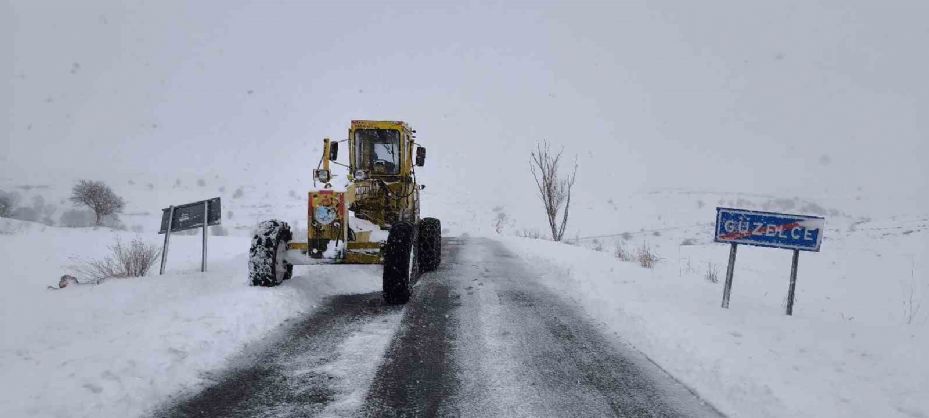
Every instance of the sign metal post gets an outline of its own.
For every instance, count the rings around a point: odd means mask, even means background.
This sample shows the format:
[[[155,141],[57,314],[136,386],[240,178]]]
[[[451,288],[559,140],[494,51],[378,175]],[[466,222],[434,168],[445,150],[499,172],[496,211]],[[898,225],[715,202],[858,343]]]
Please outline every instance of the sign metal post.
[[[730,297],[733,278],[735,261],[736,261],[737,247],[738,244],[732,242],[731,246],[725,282],[724,287],[724,292],[722,302],[722,308],[729,309],[729,303]]]
[[[203,220],[202,243],[202,253],[201,272],[206,272],[207,264],[207,251],[208,229],[209,207],[209,201],[203,201]]]
[[[169,246],[169,242],[171,231],[173,224],[174,207],[173,205],[169,207],[168,222],[161,256],[161,260],[160,271],[159,275],[163,275],[165,270],[166,264],[166,259]]]
[[[794,250],[793,253],[791,271],[788,293],[788,296],[786,310],[786,315],[792,316],[795,294],[795,289],[797,272],[798,266],[799,250]]]

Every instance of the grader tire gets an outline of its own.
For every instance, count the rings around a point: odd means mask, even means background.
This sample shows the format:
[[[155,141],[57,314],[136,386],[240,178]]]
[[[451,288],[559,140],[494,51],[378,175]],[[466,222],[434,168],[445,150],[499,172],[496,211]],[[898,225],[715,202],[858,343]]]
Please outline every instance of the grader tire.
[[[391,305],[404,304],[409,300],[411,292],[411,284],[415,277],[414,243],[415,231],[414,227],[411,223],[401,222],[391,227],[384,250],[383,283],[383,296],[386,303]]]
[[[292,238],[292,233],[288,224],[282,221],[270,220],[259,224],[256,233],[253,238],[250,250],[249,267],[249,281],[252,286],[272,287],[279,285],[283,281],[291,278],[293,266],[284,259],[288,243]]]
[[[427,272],[436,270],[441,262],[441,224],[439,220],[435,218],[425,218],[420,221],[419,240],[419,264],[421,272]]]

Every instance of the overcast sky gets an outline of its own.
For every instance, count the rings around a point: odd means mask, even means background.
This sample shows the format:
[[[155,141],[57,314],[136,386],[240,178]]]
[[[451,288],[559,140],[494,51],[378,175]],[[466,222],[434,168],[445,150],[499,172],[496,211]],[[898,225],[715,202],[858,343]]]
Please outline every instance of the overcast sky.
[[[310,186],[309,171],[316,164],[321,137],[344,138],[350,119],[402,119],[412,123],[430,154],[424,181],[517,199],[531,197],[527,158],[534,142],[546,138],[580,159],[579,186],[591,197],[599,190],[631,191],[657,187],[677,187],[808,196],[826,192],[929,196],[929,18],[929,1],[716,1],[508,2],[124,1],[22,1],[0,4],[0,75],[8,80],[0,89],[0,178],[13,179],[95,177],[109,179],[132,175],[218,174],[228,177],[287,181]]]

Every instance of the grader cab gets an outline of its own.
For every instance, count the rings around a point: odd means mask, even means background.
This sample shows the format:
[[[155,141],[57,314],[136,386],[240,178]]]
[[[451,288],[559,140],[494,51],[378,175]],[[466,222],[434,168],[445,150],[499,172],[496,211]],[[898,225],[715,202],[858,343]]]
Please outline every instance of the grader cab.
[[[435,270],[441,262],[441,224],[437,218],[420,218],[420,192],[424,187],[417,182],[415,168],[425,165],[426,149],[415,142],[415,131],[407,123],[398,121],[369,121],[357,120],[351,122],[347,140],[338,141],[324,140],[323,154],[318,167],[313,172],[314,184],[322,186],[308,193],[307,241],[299,240],[285,221],[271,220],[260,223],[251,244],[249,266],[250,283],[256,286],[275,286],[292,277],[293,265],[334,264],[383,264],[383,295],[388,304],[403,304],[409,299],[412,285],[420,273]],[[349,168],[344,187],[333,187],[332,164]],[[340,143],[348,146],[348,164],[338,162]]]

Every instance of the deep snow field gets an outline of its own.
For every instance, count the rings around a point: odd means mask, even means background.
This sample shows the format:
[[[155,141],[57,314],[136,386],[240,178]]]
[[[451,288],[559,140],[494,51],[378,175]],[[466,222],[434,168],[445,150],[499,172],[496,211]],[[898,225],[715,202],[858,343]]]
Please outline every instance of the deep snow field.
[[[144,279],[108,281],[100,285],[84,285],[58,290],[47,290],[76,259],[101,257],[116,234],[126,241],[135,237],[135,233],[114,233],[109,230],[52,228],[2,219],[0,230],[18,232],[0,235],[0,259],[5,267],[1,279],[6,289],[0,297],[0,326],[3,336],[0,347],[0,381],[5,389],[0,392],[0,416],[12,417],[27,416],[138,416],[175,392],[204,382],[206,372],[223,367],[229,358],[240,353],[246,343],[259,341],[277,326],[289,318],[311,311],[320,299],[332,294],[376,291],[379,287],[379,271],[372,267],[352,266],[336,271],[326,265],[314,270],[313,280],[307,280],[299,270],[295,279],[275,289],[258,289],[247,286],[245,276],[249,238],[237,237],[212,237],[210,243],[210,265],[207,274],[199,273],[200,237],[173,236],[167,274],[158,277],[157,268]]]
[[[588,313],[619,340],[633,345],[724,413],[733,416],[796,417],[840,416],[845,417],[929,417],[929,360],[929,324],[926,313],[927,273],[913,266],[924,266],[929,248],[929,219],[924,217],[862,223],[850,232],[851,223],[830,225],[822,254],[801,253],[793,318],[784,315],[790,264],[790,251],[739,246],[729,311],[720,307],[729,246],[712,243],[712,226],[664,229],[659,237],[648,234],[647,241],[662,258],[653,269],[644,269],[634,262],[618,262],[612,253],[617,244],[633,251],[639,240],[586,244],[585,248],[537,240],[505,238],[510,249],[537,264],[542,282],[585,307]],[[711,283],[705,279],[709,263],[718,267],[719,283]],[[692,245],[679,245],[686,236],[697,241]]]
[[[806,199],[683,190],[651,190],[598,203],[592,199],[577,199],[567,244],[517,237],[534,228],[523,226],[523,220],[541,214],[496,207],[492,202],[465,202],[471,197],[462,193],[426,192],[424,213],[443,217],[444,235],[482,235],[500,238],[515,252],[540,267],[540,282],[574,301],[620,343],[631,344],[729,416],[929,416],[929,402],[924,395],[929,385],[929,287],[929,210],[919,214],[919,205],[903,201],[901,213],[863,211],[863,215],[835,208],[856,206],[840,199]],[[195,390],[252,344],[258,344],[290,319],[309,312],[327,295],[378,291],[381,275],[378,266],[298,267],[294,279],[274,289],[250,288],[246,282],[246,260],[251,228],[257,221],[277,215],[301,227],[306,193],[280,184],[225,184],[219,177],[151,184],[142,178],[111,185],[129,202],[121,221],[127,230],[58,227],[0,218],[0,325],[3,337],[0,348],[0,416],[135,416],[144,414],[171,396]],[[162,206],[222,196],[225,235],[210,237],[210,267],[206,275],[199,272],[200,236],[173,235],[166,276],[151,273],[144,279],[119,280],[61,290],[46,289],[82,260],[102,257],[117,236],[124,241],[137,237],[158,245],[163,237],[155,234]],[[730,310],[719,309],[729,247],[711,242],[716,205],[825,215],[828,221],[822,253],[801,253],[794,317],[783,315],[791,257],[789,251],[740,246]],[[20,185],[7,181],[0,189],[17,191],[24,206],[39,196],[57,209],[52,219],[69,208],[67,186]],[[634,253],[645,244],[660,258],[653,270],[615,258],[617,247]],[[497,212],[509,212],[500,234],[494,230]],[[708,269],[719,273],[716,284],[705,279]],[[385,333],[367,344],[385,344]]]

